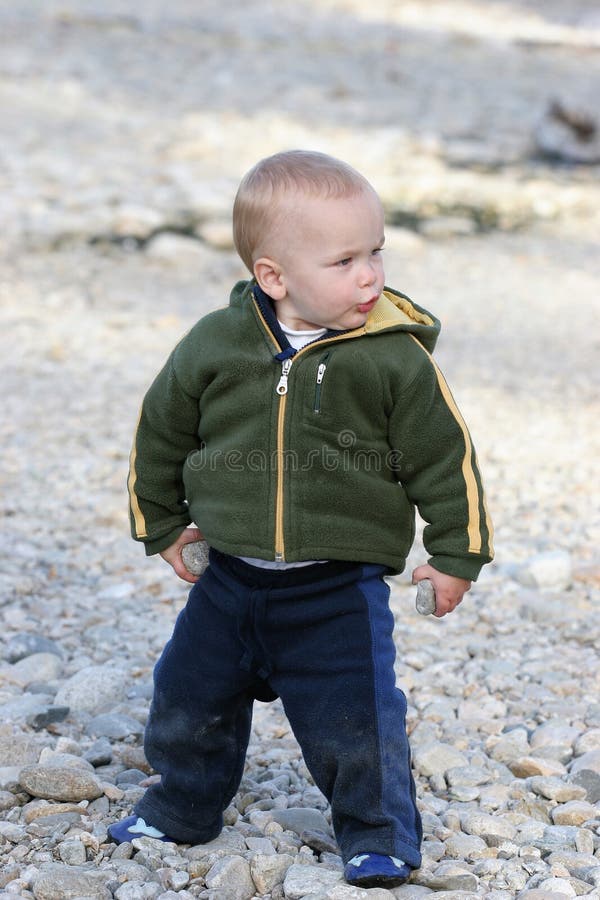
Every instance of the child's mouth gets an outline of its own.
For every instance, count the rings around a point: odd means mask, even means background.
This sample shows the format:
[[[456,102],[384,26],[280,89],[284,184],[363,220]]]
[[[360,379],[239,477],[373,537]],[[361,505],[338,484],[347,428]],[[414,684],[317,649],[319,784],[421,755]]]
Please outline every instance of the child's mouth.
[[[378,299],[378,297],[374,297],[367,301],[359,305],[358,310],[362,313],[367,313],[371,311]]]

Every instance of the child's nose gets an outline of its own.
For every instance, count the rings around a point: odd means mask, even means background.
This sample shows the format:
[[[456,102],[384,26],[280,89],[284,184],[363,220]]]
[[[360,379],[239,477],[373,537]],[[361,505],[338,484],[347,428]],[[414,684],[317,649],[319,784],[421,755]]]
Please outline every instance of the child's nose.
[[[360,274],[360,282],[361,286],[369,286],[375,282],[377,277],[376,267],[371,262],[367,262],[362,268]]]

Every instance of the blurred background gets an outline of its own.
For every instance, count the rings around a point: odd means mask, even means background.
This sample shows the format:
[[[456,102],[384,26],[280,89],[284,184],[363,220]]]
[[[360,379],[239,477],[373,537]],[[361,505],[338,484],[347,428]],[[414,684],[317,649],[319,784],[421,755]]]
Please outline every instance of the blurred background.
[[[176,340],[206,311],[227,302],[230,286],[245,273],[230,244],[230,206],[240,177],[258,158],[283,148],[302,147],[324,150],[347,160],[366,174],[384,200],[388,225],[386,280],[443,319],[438,357],[474,434],[497,528],[498,561],[489,578],[509,577],[539,553],[559,554],[563,582],[588,588],[598,582],[597,472],[598,370],[597,356],[600,210],[600,11],[592,0],[409,0],[275,0],[119,3],[114,0],[0,2],[0,303],[2,355],[2,574],[8,598],[78,586],[91,596],[100,582],[143,567],[140,549],[129,542],[124,486],[130,442],[141,396]],[[158,561],[145,570],[160,580]]]

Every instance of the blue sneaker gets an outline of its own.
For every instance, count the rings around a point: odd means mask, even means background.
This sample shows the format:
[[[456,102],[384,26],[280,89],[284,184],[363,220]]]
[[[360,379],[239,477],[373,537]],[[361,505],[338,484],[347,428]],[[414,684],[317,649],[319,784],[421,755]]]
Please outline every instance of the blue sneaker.
[[[364,888],[377,887],[393,887],[402,885],[409,879],[412,868],[398,858],[374,853],[365,853],[352,857],[344,868],[344,878],[348,884]]]
[[[132,839],[143,837],[148,837],[165,842],[177,843],[174,840],[152,826],[148,825],[143,818],[134,815],[125,818],[109,826],[108,830],[108,835],[111,840],[117,844],[134,841]]]

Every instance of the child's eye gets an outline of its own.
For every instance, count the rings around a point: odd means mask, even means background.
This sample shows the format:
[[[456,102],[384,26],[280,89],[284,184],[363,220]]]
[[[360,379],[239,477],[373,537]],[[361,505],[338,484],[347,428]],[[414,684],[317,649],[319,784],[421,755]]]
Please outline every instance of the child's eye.
[[[374,249],[373,248],[372,255],[377,255],[382,253],[384,248],[383,247],[379,247]]]
[[[350,264],[352,260],[351,256],[338,261],[338,265],[341,266],[346,266]]]

